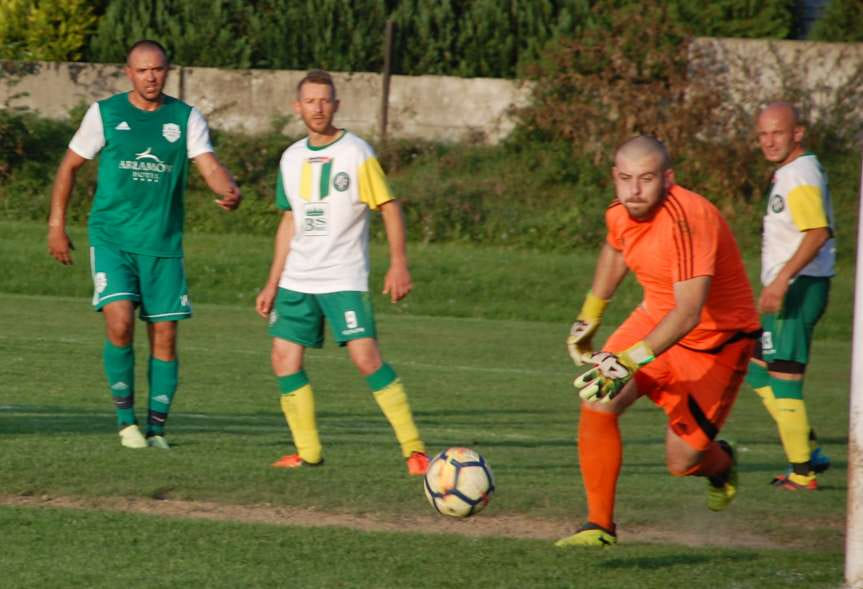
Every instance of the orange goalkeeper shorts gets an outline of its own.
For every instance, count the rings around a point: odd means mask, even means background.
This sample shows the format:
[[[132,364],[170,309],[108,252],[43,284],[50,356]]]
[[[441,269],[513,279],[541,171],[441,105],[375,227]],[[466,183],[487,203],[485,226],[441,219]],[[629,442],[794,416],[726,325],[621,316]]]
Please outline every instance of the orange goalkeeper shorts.
[[[698,452],[705,450],[716,436],[727,418],[735,401],[755,345],[756,334],[730,334],[726,344],[712,350],[705,351],[674,345],[638,371],[635,376],[638,394],[647,396],[666,413],[671,430]],[[611,336],[602,349],[611,352],[619,352],[644,339],[657,324],[640,308],[635,310]]]

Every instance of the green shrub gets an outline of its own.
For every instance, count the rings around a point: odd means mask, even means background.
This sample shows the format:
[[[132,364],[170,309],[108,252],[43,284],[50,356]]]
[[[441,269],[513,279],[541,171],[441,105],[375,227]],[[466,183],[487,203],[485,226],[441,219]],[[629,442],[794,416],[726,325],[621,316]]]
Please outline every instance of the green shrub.
[[[199,0],[192,2],[181,0],[112,0],[108,6],[90,42],[89,59],[96,62],[121,63],[125,60],[128,47],[138,40],[147,38],[158,41],[165,46],[173,63],[200,66],[246,68],[251,66],[251,42],[244,28],[253,9],[249,4],[240,0]]]
[[[810,40],[832,42],[858,43],[863,42],[863,4],[858,0],[830,0],[827,5],[821,17],[814,25],[808,37]]]
[[[82,58],[85,45],[96,24],[97,19],[93,11],[93,3],[86,0],[0,0],[0,59],[60,61],[78,61]]]

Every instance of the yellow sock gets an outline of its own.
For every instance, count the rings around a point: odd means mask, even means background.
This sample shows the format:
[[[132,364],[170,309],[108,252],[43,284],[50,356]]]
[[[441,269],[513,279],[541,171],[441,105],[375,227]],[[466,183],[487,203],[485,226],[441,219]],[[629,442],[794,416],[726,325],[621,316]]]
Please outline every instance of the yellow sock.
[[[805,405],[802,399],[776,398],[777,421],[779,432],[786,455],[791,464],[808,462],[810,457],[809,436],[810,427]]]
[[[322,449],[316,425],[314,395],[310,385],[306,384],[289,393],[281,395],[281,407],[293,437],[294,443],[301,458],[305,461],[311,463],[321,462],[322,454]]]
[[[754,389],[755,393],[759,396],[768,412],[773,419],[778,422],[778,419],[776,407],[776,400],[774,396],[772,388],[768,385]]]
[[[414,452],[425,452],[425,447],[414,421],[409,403],[403,387],[397,378],[384,388],[374,392],[374,398],[391,425],[401,448],[403,456],[407,458]]]

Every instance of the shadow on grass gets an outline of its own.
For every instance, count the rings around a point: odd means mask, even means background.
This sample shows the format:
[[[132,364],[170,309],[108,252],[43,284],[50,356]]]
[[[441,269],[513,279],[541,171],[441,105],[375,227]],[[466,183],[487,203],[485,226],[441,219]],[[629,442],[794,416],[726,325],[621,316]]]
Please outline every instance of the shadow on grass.
[[[664,556],[629,558],[625,559],[621,558],[606,560],[601,564],[605,567],[620,569],[633,569],[656,570],[677,566],[686,566],[706,564],[715,561],[729,562],[734,561],[755,561],[759,556],[744,554],[718,554],[714,556],[682,554]]]

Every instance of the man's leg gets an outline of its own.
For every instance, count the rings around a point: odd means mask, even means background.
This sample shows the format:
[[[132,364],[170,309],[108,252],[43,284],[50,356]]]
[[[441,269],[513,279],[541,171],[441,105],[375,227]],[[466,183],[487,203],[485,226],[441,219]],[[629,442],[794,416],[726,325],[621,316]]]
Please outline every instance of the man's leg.
[[[707,478],[710,484],[708,498],[708,508],[714,511],[724,510],[736,496],[738,486],[735,450],[729,443],[723,440],[711,441],[704,450],[699,450],[691,446],[687,441],[680,437],[669,426],[666,437],[666,459],[669,472],[674,476],[698,476]]]
[[[146,444],[137,427],[134,405],[134,352],[133,345],[134,323],[134,303],[129,300],[120,300],[104,305],[101,310],[105,319],[106,335],[103,351],[103,363],[115,410],[122,443],[125,447],[136,448],[145,447]]]
[[[769,370],[770,383],[776,399],[777,413],[777,424],[784,451],[791,466],[791,472],[777,477],[773,481],[774,485],[794,490],[801,489],[814,490],[817,486],[815,473],[810,462],[812,451],[810,444],[812,433],[803,396],[803,380],[805,365],[782,361],[771,363],[770,368],[783,368],[783,371]]]
[[[361,338],[348,341],[347,346],[352,361],[366,379],[376,401],[392,427],[400,445],[403,456],[408,460],[408,468],[411,475],[424,474],[428,464],[425,447],[414,421],[412,413],[403,385],[392,367],[383,361],[376,340],[372,338]]]
[[[631,381],[614,400],[608,403],[594,402],[582,402],[579,421],[578,438],[579,465],[587,498],[588,508],[587,523],[573,535],[559,540],[555,545],[559,547],[580,546],[603,546],[616,543],[616,529],[614,518],[616,487],[622,463],[622,441],[619,426],[619,416],[639,397],[635,381]]]
[[[147,324],[151,353],[148,366],[149,400],[146,436],[150,445],[164,449],[168,448],[167,444],[164,439],[164,428],[178,384],[178,362],[176,349],[177,333],[177,321],[163,321]]]
[[[275,467],[284,468],[294,468],[304,465],[316,465],[322,462],[322,448],[316,424],[314,394],[308,378],[303,368],[304,346],[294,342],[274,337],[271,356],[273,371],[277,378],[281,396],[280,401],[284,416],[291,432],[298,453],[286,455],[272,465]]]

